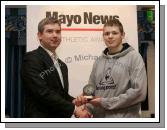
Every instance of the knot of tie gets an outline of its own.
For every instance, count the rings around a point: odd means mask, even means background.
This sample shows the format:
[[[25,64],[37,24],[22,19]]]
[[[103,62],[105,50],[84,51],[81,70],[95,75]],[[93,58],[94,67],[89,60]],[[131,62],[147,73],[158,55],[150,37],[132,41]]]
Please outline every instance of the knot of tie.
[[[56,60],[59,58],[57,56],[56,53],[53,53],[52,56],[53,59]]]

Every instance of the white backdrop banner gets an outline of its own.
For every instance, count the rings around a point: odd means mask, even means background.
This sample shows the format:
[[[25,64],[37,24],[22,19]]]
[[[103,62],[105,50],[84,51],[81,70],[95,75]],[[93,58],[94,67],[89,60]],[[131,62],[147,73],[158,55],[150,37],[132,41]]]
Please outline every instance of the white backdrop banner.
[[[62,41],[60,45],[57,50],[58,56],[66,63],[68,67],[69,79],[69,92],[72,96],[76,97],[82,93],[83,86],[87,84],[94,60],[98,58],[102,53],[105,47],[105,43],[103,42],[102,33],[103,24],[107,21],[114,18],[119,19],[122,23],[124,27],[125,33],[125,37],[124,42],[128,42],[131,45],[137,50],[138,48],[137,25],[137,10],[135,5],[104,5],[100,6],[98,5],[94,6],[90,5],[80,5],[82,6],[76,5],[75,6],[69,5],[61,6],[56,5],[52,6],[34,5],[28,5],[27,8],[27,52],[35,49],[39,46],[39,42],[37,38],[38,24],[40,20],[46,17],[54,17],[62,21]]]

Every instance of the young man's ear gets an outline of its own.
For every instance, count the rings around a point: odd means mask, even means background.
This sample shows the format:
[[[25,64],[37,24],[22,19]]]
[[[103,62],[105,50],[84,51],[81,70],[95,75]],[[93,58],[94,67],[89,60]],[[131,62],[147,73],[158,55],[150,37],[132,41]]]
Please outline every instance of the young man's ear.
[[[122,35],[122,39],[126,38],[125,37],[125,32],[123,32]]]

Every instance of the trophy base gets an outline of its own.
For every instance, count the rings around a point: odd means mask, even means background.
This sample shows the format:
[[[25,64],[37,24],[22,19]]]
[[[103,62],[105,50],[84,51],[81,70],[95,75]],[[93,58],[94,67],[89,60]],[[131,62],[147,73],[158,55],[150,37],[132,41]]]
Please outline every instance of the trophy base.
[[[88,101],[93,99],[93,96],[85,96],[83,97],[87,98]]]

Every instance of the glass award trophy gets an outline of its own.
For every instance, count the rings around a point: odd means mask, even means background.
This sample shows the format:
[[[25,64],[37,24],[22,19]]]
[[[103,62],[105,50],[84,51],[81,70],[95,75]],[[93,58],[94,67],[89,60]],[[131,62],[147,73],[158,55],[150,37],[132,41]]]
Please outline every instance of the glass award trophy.
[[[93,98],[95,94],[95,87],[93,85],[89,84],[88,84],[86,85],[85,85],[83,89],[83,93],[84,97],[85,97],[89,100],[93,99]]]

